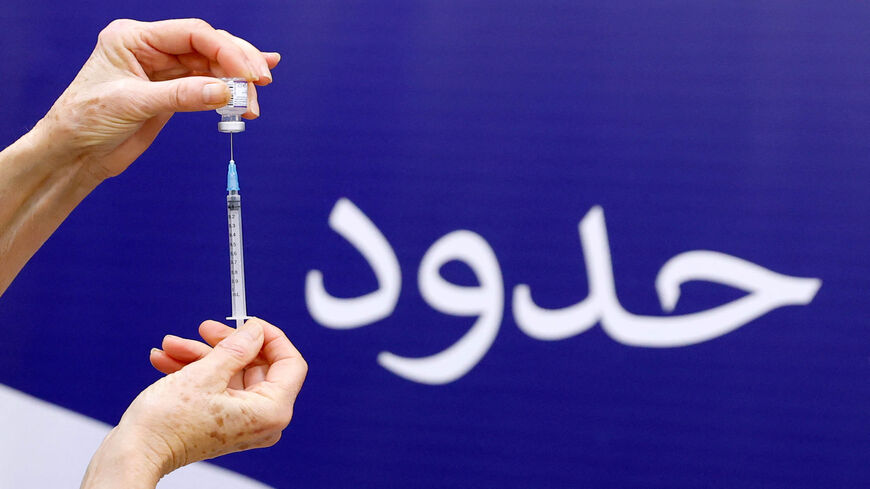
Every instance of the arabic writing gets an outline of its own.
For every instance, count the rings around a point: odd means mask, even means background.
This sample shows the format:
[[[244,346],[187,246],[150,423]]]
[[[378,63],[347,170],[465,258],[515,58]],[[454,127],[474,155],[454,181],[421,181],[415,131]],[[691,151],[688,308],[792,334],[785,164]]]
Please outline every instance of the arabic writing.
[[[821,285],[821,280],[782,275],[737,257],[713,251],[697,250],[679,254],[665,263],[657,275],[655,286],[663,312],[672,312],[679,301],[681,284],[691,281],[714,282],[747,291],[747,295],[709,310],[677,316],[649,316],[632,314],[622,307],[617,297],[603,208],[595,205],[579,223],[579,234],[588,275],[589,295],[579,303],[560,309],[546,309],[535,305],[529,285],[519,284],[513,289],[512,308],[517,325],[528,336],[541,340],[561,340],[581,333],[600,323],[605,332],[617,342],[640,347],[679,347],[706,341],[726,334],[779,307],[810,304]],[[485,239],[472,231],[458,230],[441,237],[424,254],[418,272],[418,286],[424,300],[433,308],[447,315],[478,317],[472,327],[454,344],[437,354],[418,358],[405,357],[384,351],[378,355],[378,363],[392,373],[412,381],[427,384],[445,384],[459,379],[475,367],[490,349],[501,325],[504,305],[504,283],[496,255]],[[367,325],[390,316],[396,307],[401,287],[401,274],[398,260],[392,247],[374,223],[348,199],[342,198],[334,205],[328,225],[357,249],[372,269],[378,281],[378,289],[356,298],[335,298],[325,290],[323,275],[318,269],[309,271],[306,278],[306,303],[312,317],[323,326],[335,329],[350,329]],[[454,260],[465,262],[476,276],[478,286],[460,286],[444,279],[439,271],[443,265]]]

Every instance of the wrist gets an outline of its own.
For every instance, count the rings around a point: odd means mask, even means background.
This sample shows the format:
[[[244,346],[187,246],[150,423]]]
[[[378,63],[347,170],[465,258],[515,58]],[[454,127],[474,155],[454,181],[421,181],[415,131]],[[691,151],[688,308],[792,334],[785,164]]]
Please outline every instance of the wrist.
[[[147,442],[145,437],[132,430],[126,430],[119,426],[112,429],[103,441],[92,458],[81,486],[82,489],[94,489],[123,487],[129,489],[153,489],[161,477],[167,473],[166,464],[161,457],[154,452]]]
[[[86,148],[82,148],[77,142],[78,136],[75,130],[56,121],[59,118],[50,111],[45,117],[39,120],[35,126],[15,144],[22,144],[22,150],[30,153],[36,157],[32,158],[44,173],[54,173],[61,172],[74,174],[77,182],[90,191],[101,183],[106,178],[93,174],[90,170],[92,158]]]
[[[0,295],[5,291],[9,284],[32,255],[60,224],[78,203],[84,199],[101,181],[90,174],[81,158],[63,146],[62,142],[53,139],[41,120],[34,128],[0,153],[0,199],[3,203],[0,207]]]

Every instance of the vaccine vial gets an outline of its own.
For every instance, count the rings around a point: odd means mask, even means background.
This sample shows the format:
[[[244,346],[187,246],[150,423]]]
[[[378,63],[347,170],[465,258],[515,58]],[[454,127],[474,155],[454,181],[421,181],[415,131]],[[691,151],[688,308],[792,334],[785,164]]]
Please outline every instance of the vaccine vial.
[[[241,117],[248,109],[248,84],[244,79],[238,78],[221,78],[227,85],[230,91],[230,98],[228,104],[216,110],[221,116],[221,120],[218,124],[218,131],[226,133],[237,133],[245,130],[245,123]]]

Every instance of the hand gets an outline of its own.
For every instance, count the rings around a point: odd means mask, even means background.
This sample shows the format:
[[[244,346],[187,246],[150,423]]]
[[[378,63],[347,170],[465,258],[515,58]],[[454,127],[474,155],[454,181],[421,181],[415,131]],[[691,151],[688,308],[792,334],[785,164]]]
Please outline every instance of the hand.
[[[254,84],[263,85],[271,82],[271,70],[280,60],[278,53],[262,53],[250,44],[223,31],[215,30],[202,20],[186,19],[148,23],[125,20],[114,21],[102,31],[95,49],[71,84],[34,128],[0,153],[0,196],[4,197],[0,210],[0,296],[32,255],[83,198],[107,178],[121,173],[148,147],[174,112],[215,109],[228,103],[229,93],[226,84],[213,77],[241,77],[249,81],[249,111],[244,117],[251,118],[260,115]]]
[[[182,360],[173,360],[164,352],[152,350],[152,363],[168,375],[150,386],[137,397],[124,414],[120,422],[103,444],[89,467],[83,487],[103,487],[97,481],[123,458],[115,453],[136,453],[143,460],[134,467],[125,467],[123,471],[137,470],[148,474],[142,480],[156,479],[183,465],[236,451],[269,446],[277,442],[292,416],[293,405],[307,373],[307,364],[285,335],[277,327],[254,317],[237,331],[214,321],[204,322],[199,329],[206,340],[215,344],[214,349],[198,342],[174,337],[164,341],[164,345],[184,345],[180,348],[169,346],[168,350],[180,356]]]
[[[166,335],[163,339],[161,349],[155,348],[151,350],[150,359],[151,364],[159,371],[167,375],[177,372],[186,366],[207,356],[216,345],[234,333],[236,329],[219,322],[210,320],[202,323],[199,327],[199,333],[205,343],[172,335]],[[229,381],[229,388],[243,389],[252,382],[262,378],[263,370],[267,365],[264,356],[260,353],[244,370],[236,373]]]
[[[36,127],[45,133],[45,140],[61,146],[59,152],[74,155],[97,182],[121,173],[148,147],[174,112],[218,109],[229,101],[229,92],[224,83],[213,77],[239,77],[249,80],[249,111],[244,117],[253,118],[260,114],[254,84],[265,85],[272,81],[270,69],[275,67],[281,58],[277,53],[263,53],[247,42],[198,19],[169,20],[150,23],[125,20],[114,20],[100,33],[96,48],[71,84]]]

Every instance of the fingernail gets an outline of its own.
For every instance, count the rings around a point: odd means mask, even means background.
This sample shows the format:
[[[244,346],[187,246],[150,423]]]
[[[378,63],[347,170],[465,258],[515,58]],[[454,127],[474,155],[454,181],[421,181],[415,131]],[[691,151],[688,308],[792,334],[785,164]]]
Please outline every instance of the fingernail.
[[[281,61],[281,57],[280,53],[276,52],[262,52],[263,55],[269,55],[273,56],[277,58],[276,64]]]
[[[257,100],[251,100],[250,108],[252,112],[255,116],[259,117],[260,113],[260,109],[259,104]]]
[[[207,104],[217,104],[228,101],[229,94],[227,85],[224,83],[208,83],[203,88],[203,101]]]
[[[271,74],[270,71],[267,66],[264,65],[261,69],[261,78],[264,78],[268,80],[268,82],[272,82],[273,79]]]
[[[161,350],[157,348],[153,348],[150,350],[150,354],[153,354],[161,352]]]

